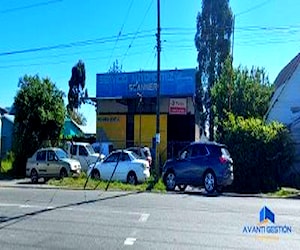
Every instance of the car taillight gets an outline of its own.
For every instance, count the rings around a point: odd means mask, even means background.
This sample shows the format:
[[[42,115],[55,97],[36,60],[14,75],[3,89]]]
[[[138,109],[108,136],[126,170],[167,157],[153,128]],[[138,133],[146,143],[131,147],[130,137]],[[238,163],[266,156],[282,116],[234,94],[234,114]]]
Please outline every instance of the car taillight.
[[[228,160],[225,156],[221,155],[223,156],[219,157],[219,160],[221,164],[223,164],[227,163]]]

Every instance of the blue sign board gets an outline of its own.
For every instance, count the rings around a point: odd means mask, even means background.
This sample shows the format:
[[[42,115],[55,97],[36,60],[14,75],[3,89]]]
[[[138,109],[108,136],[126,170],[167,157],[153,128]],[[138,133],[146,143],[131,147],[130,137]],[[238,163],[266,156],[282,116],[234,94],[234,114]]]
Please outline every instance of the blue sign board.
[[[113,73],[97,74],[96,83],[96,98],[129,98],[136,97],[138,93],[144,96],[142,97],[156,97],[157,89],[157,71],[137,71],[139,72],[119,73]],[[182,70],[167,70],[161,71],[160,92],[160,96],[193,96],[195,93],[195,77],[196,69],[184,69]]]

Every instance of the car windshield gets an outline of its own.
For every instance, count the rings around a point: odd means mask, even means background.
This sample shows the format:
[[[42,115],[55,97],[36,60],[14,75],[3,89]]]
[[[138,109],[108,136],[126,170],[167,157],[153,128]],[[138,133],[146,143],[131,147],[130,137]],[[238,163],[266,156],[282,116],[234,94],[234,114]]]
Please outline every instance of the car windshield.
[[[87,150],[91,153],[89,154],[95,154],[95,150],[94,149],[91,145],[86,145]]]
[[[57,149],[55,152],[57,156],[59,159],[68,158],[68,156],[66,152],[65,151],[61,149]]]
[[[143,158],[139,156],[139,155],[132,151],[130,151],[130,155],[131,155],[136,159],[141,159]]]

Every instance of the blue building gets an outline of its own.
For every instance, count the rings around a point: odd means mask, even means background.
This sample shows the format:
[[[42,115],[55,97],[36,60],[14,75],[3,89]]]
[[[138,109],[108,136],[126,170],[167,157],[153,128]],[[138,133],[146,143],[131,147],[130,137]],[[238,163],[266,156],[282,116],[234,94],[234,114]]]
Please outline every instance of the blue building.
[[[97,121],[97,141],[104,142],[111,142],[117,148],[122,148],[131,146],[146,145],[151,146],[156,132],[156,106],[157,84],[157,71],[136,71],[138,72],[97,74],[96,79]],[[182,145],[199,138],[196,127],[194,103],[195,89],[195,69],[185,69],[177,70],[165,70],[161,71],[160,87],[160,140],[159,150],[163,159],[174,153],[174,147],[171,145]]]

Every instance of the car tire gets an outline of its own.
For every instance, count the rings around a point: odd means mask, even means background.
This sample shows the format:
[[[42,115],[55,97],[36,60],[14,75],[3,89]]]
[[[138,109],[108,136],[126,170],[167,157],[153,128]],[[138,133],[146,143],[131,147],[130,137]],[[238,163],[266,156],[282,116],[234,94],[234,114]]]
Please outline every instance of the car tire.
[[[136,185],[137,183],[137,178],[135,173],[133,172],[129,172],[127,178],[127,183],[132,185]]]
[[[35,184],[38,183],[38,179],[39,179],[37,171],[34,169],[33,168],[30,175],[31,181],[34,185]]]
[[[176,177],[174,173],[175,172],[170,171],[168,172],[167,172],[165,176],[164,181],[166,188],[167,191],[174,191],[174,190],[176,186]]]
[[[177,185],[177,186],[179,189],[179,190],[183,192],[184,190],[185,192],[185,190],[187,186],[188,185],[182,184],[181,185]]]
[[[204,187],[207,193],[211,194],[212,193],[216,190],[217,183],[216,182],[216,177],[214,173],[212,173],[214,172],[210,170],[206,172],[205,172],[203,180],[204,184]]]
[[[67,176],[68,178],[68,174],[65,168],[62,168],[60,172],[59,178],[62,179],[66,178]]]
[[[91,177],[93,179],[99,180],[100,178],[100,173],[97,169],[93,169],[95,170],[92,170]]]

